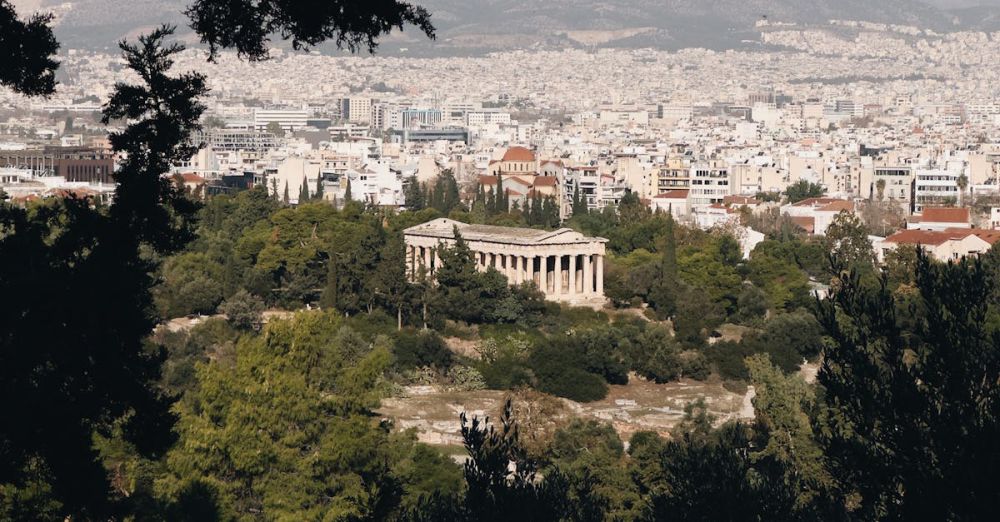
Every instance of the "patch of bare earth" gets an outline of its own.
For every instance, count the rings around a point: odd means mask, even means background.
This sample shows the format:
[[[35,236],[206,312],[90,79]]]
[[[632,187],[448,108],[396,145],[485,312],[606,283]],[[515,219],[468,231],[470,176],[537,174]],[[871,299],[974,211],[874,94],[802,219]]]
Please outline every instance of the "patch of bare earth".
[[[654,431],[665,436],[684,418],[684,406],[702,397],[719,425],[728,420],[754,417],[751,402],[753,388],[749,388],[746,395],[735,394],[724,389],[721,384],[690,381],[658,384],[633,376],[628,385],[612,385],[606,399],[589,403],[580,403],[564,399],[556,399],[565,405],[554,415],[567,421],[572,418],[597,419],[611,423],[624,441],[637,431]],[[435,386],[410,386],[400,396],[384,399],[378,413],[392,420],[398,429],[415,428],[419,441],[434,445],[454,448],[461,446],[459,415],[463,412],[472,415],[497,417],[508,392],[492,390],[464,392],[447,391]],[[519,395],[515,394],[515,410]]]

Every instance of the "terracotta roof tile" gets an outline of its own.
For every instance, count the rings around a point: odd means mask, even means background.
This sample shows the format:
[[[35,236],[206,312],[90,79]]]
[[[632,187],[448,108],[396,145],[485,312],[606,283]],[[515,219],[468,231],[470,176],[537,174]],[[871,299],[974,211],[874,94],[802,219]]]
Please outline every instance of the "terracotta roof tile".
[[[654,199],[686,199],[689,193],[689,189],[674,189],[669,191],[661,193],[654,197]]]
[[[955,223],[969,223],[969,210],[965,208],[937,207],[939,208],[925,208],[919,222]]]
[[[507,161],[530,162],[534,161],[535,157],[534,153],[525,147],[516,146],[508,149],[504,154],[501,161]]]
[[[806,216],[792,216],[791,219],[793,223],[802,228],[808,233],[810,234],[814,233],[815,229],[815,218]]]

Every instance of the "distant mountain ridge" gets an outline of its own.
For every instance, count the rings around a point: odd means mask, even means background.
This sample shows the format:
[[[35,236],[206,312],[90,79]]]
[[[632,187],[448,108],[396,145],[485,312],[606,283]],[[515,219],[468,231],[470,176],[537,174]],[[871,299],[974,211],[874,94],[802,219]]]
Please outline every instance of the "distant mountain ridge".
[[[444,53],[466,49],[488,50],[515,47],[575,45],[648,46],[667,48],[696,47],[723,48],[738,47],[742,40],[755,38],[754,23],[765,16],[772,20],[803,23],[820,23],[832,19],[859,20],[917,26],[942,31],[968,28],[990,30],[1000,28],[1000,7],[993,5],[950,10],[932,6],[919,0],[413,0],[430,10],[439,35],[438,42],[428,43],[414,30],[387,39],[383,48],[390,52],[404,47]],[[173,23],[185,28],[186,21],[182,13],[187,0],[75,0],[72,8],[61,17],[57,33],[67,47],[99,48],[113,46],[118,39],[163,22]],[[586,39],[575,38],[571,31],[610,31],[608,35],[588,33]],[[62,0],[45,0],[45,5],[59,4]]]

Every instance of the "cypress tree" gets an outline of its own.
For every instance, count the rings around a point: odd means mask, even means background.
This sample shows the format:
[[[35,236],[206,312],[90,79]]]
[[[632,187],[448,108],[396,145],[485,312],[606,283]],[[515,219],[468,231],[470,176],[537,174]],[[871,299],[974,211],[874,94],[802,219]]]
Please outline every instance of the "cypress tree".
[[[572,216],[587,214],[589,209],[585,197],[581,192],[578,181],[575,185],[572,201]]]
[[[288,204],[290,204],[289,189],[287,179],[285,182],[283,196],[283,203],[287,205]]]
[[[300,191],[298,199],[298,203],[302,204],[306,203],[310,199],[308,186],[306,177],[304,174],[300,187]]]
[[[495,213],[505,213],[509,211],[509,208],[506,204],[506,197],[505,190],[503,186],[502,173],[498,171],[497,180],[495,191],[496,192],[495,201]]]
[[[665,242],[663,254],[661,261],[661,278],[666,282],[672,283],[677,280],[678,273],[676,253],[676,240],[674,230],[674,223],[672,215],[667,212],[665,228]]]
[[[323,178],[321,174],[317,178],[316,186],[314,196],[315,200],[321,201],[324,199],[324,195]]]
[[[408,180],[404,195],[405,204],[408,209],[412,211],[419,211],[426,207],[425,193],[422,186],[415,175],[411,175]]]
[[[347,182],[344,195],[345,204],[352,200],[352,190],[350,176],[347,177]]]

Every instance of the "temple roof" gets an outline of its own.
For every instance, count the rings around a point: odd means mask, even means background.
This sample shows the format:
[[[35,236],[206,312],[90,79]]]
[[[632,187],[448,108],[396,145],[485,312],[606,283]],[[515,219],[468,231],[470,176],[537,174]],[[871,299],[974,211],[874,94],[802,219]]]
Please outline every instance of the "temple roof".
[[[456,227],[463,238],[470,241],[477,241],[494,242],[521,245],[543,245],[578,244],[598,242],[607,243],[607,239],[596,237],[588,237],[569,228],[563,228],[553,231],[542,230],[529,228],[468,224],[445,218],[440,218],[405,229],[403,234],[444,239],[455,239],[454,232]]]

